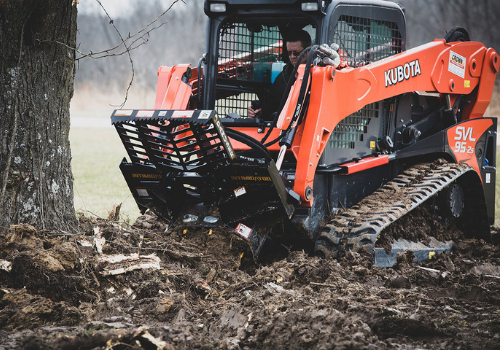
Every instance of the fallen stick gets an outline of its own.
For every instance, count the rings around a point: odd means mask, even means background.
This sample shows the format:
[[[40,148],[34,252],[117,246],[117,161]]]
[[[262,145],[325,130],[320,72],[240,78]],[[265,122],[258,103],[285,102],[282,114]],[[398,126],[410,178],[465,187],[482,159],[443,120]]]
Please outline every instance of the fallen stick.
[[[339,287],[331,284],[321,283],[314,282],[310,282],[311,285],[321,286],[328,287],[337,288]]]
[[[151,268],[156,269],[160,269],[160,259],[155,254],[145,255],[132,254],[127,256],[125,255],[120,254],[116,255],[103,255],[98,258],[100,270],[100,274],[103,276],[116,275],[140,269],[147,269]]]

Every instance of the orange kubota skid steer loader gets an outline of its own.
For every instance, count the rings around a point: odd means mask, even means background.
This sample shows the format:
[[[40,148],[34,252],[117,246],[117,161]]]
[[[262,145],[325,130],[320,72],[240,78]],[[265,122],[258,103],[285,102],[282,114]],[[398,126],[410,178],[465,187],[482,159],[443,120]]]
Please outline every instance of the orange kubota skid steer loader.
[[[111,118],[130,158],[122,161],[120,168],[141,211],[149,209],[165,219],[180,225],[231,227],[235,234],[249,241],[254,254],[258,255],[268,236],[301,237],[315,243],[315,254],[326,257],[340,257],[350,250],[371,253],[377,265],[392,266],[399,251],[414,250],[416,262],[427,259],[437,252],[449,251],[454,242],[443,236],[434,236],[432,226],[427,237],[421,240],[398,234],[402,220],[418,210],[432,222],[441,221],[443,227],[487,240],[494,217],[496,142],[496,119],[483,117],[489,104],[500,63],[496,51],[470,39],[464,28],[454,28],[445,37],[410,50],[405,50],[406,24],[404,10],[394,2],[374,0],[205,0],[205,12],[208,17],[206,52],[196,68],[186,64],[159,68],[155,109],[115,110]],[[290,78],[278,111],[266,120],[247,118],[247,108],[253,101],[265,99],[277,75],[289,61],[286,51],[287,33],[298,28],[311,34],[313,45],[304,50]],[[395,233],[388,243],[378,244],[384,232]]]

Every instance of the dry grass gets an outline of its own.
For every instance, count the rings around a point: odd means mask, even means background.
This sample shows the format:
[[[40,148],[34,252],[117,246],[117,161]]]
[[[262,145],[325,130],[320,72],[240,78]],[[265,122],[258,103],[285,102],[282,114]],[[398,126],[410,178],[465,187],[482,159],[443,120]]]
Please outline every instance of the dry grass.
[[[89,128],[76,128],[72,127],[70,135],[73,159],[72,164],[75,181],[75,209],[91,212],[105,219],[116,204],[123,203],[121,210],[122,219],[127,218],[134,220],[139,214],[136,204],[126,184],[118,167],[119,163],[126,153],[116,132],[108,122],[113,109],[118,108],[109,104],[112,103],[120,104],[124,98],[123,91],[117,91],[107,94],[96,94],[94,89],[89,86],[83,86],[75,90],[75,95],[72,101],[71,110],[72,118],[78,118],[84,121],[88,120]],[[155,95],[153,90],[139,94],[131,93],[125,108],[153,108]],[[485,115],[495,117],[500,115],[500,91],[494,91],[492,101]],[[496,226],[500,226],[500,176],[498,176],[496,190],[496,207],[495,216]],[[103,128],[93,128],[96,118],[107,126]],[[497,167],[500,166],[500,159],[497,157]]]
[[[75,87],[74,95],[71,101],[71,116],[88,116],[108,118],[114,109],[118,109],[122,103],[126,100],[125,104],[122,108],[137,109],[149,109],[154,107],[156,91],[154,86],[142,88],[133,84],[127,96],[126,93],[126,87],[120,88],[115,88],[103,89],[90,84],[81,84]]]
[[[116,205],[122,203],[121,210],[121,219],[134,221],[140,213],[134,200],[119,169],[119,163],[126,153],[116,132],[113,128],[106,129],[86,128],[73,128],[70,133],[70,139],[72,150],[72,169],[74,177],[74,200],[76,210],[103,218],[107,218]]]
[[[71,113],[72,125],[70,133],[70,138],[72,153],[72,169],[74,177],[74,200],[76,210],[106,218],[113,209],[121,203],[121,220],[135,220],[140,213],[134,200],[119,169],[119,164],[122,158],[126,156],[126,152],[115,130],[111,125],[110,118],[112,111],[118,108],[125,98],[125,89],[103,92],[98,92],[94,86],[77,86],[71,104]],[[155,93],[150,89],[139,92],[135,86],[130,92],[124,108],[150,108],[154,106]]]

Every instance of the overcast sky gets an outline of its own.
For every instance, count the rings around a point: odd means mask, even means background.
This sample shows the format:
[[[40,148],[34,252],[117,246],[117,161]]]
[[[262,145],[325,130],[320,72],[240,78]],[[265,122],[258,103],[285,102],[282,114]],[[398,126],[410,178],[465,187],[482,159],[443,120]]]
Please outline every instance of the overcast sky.
[[[111,17],[116,17],[128,14],[131,10],[133,0],[100,0],[101,3],[108,12]],[[102,10],[99,4],[96,0],[80,0],[78,7],[78,12],[82,14],[87,14],[93,12],[98,12]]]

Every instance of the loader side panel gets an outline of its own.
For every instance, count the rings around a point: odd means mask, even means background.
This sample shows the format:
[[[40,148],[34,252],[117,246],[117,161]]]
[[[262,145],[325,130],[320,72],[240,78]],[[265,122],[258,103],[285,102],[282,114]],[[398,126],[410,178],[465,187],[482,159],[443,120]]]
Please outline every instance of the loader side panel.
[[[382,101],[369,104],[343,119],[339,122],[329,137],[328,141],[318,166],[327,166],[331,164],[337,164],[344,163],[356,158],[362,158],[368,156],[377,151],[377,146],[382,138],[387,135],[390,128],[388,124],[393,119],[389,116],[391,105],[388,101]]]

